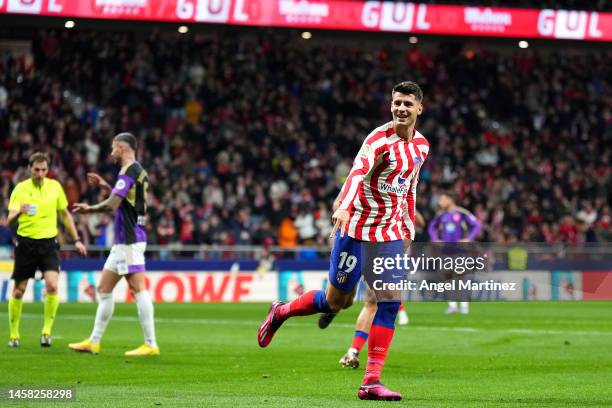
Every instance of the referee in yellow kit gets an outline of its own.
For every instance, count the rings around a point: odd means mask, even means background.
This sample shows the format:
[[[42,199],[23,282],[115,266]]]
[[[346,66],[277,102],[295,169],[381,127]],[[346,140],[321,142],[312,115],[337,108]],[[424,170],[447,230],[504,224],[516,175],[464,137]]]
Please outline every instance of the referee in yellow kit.
[[[59,270],[59,250],[57,220],[58,211],[64,225],[73,239],[78,250],[82,255],[86,255],[86,248],[80,240],[71,214],[68,209],[67,199],[61,184],[57,181],[46,177],[49,169],[50,159],[46,153],[38,152],[30,156],[29,165],[31,178],[16,185],[10,196],[8,223],[18,222],[17,241],[13,274],[14,285],[8,308],[10,331],[9,347],[20,347],[19,327],[22,308],[22,298],[30,278],[34,278],[37,269],[41,269],[46,286],[46,292],[44,308],[44,324],[40,341],[42,347],[51,347],[51,332],[59,302],[57,291]]]

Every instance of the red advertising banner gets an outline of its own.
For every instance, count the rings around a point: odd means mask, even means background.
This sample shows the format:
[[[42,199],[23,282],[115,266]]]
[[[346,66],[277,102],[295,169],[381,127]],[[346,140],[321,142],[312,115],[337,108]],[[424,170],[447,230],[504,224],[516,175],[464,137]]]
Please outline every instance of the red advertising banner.
[[[586,300],[603,300],[612,298],[612,271],[603,271],[599,272],[582,273],[582,286],[584,293],[583,298]]]
[[[366,31],[379,31],[493,37],[502,37],[612,41],[612,13],[607,13],[567,10],[498,8],[494,7],[431,5],[406,2],[331,0],[0,0],[0,14],[23,14],[80,18],[140,20],[169,22],[216,23],[235,25]]]

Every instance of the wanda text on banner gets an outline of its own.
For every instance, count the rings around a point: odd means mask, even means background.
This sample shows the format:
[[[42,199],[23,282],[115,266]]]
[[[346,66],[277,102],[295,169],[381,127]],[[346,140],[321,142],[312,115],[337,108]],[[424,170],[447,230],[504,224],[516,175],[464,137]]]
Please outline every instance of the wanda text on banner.
[[[471,36],[585,40],[598,41],[612,41],[612,13],[602,13],[590,11],[537,9],[522,9],[467,6],[430,5],[406,2],[334,0],[115,0],[0,0],[0,14],[21,14],[70,17],[75,18],[112,19],[212,23],[235,25],[365,31],[382,31]]]

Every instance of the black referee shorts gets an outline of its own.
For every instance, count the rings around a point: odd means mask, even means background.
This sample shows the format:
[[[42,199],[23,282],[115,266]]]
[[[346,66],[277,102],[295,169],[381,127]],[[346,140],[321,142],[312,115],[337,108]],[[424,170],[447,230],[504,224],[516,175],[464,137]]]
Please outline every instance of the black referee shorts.
[[[17,236],[17,245],[15,249],[15,256],[14,269],[11,278],[18,282],[35,277],[35,273],[38,268],[41,272],[50,271],[59,271],[59,250],[60,246],[56,238],[42,239],[33,239],[20,236]]]

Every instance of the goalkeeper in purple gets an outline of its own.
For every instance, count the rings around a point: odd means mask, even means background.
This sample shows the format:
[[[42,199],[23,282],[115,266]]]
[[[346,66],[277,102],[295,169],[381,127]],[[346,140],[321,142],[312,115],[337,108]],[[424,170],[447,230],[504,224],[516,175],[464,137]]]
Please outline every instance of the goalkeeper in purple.
[[[465,208],[457,206],[453,194],[446,192],[440,195],[439,202],[439,207],[441,211],[433,218],[428,227],[429,238],[433,242],[473,242],[482,229],[482,223],[470,212]],[[458,312],[457,302],[449,302],[449,306],[445,314],[454,314]],[[460,302],[460,313],[465,314],[469,314],[469,302]]]

